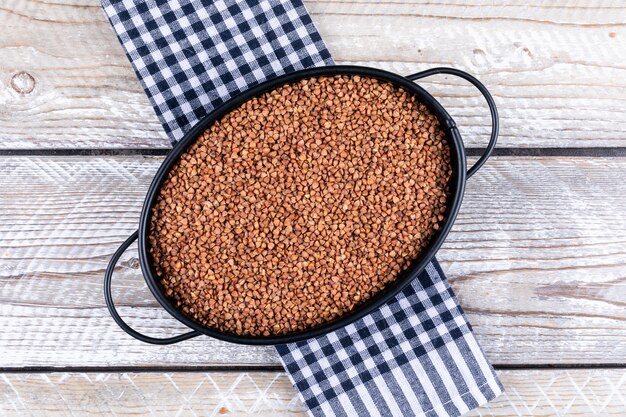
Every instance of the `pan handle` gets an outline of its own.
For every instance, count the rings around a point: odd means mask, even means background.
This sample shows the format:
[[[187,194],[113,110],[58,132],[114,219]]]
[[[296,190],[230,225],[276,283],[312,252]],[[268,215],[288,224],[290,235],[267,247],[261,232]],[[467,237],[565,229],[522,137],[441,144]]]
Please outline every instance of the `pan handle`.
[[[471,75],[463,71],[457,69],[444,67],[437,67],[405,77],[412,81],[439,74],[445,74],[459,77],[467,81],[476,87],[484,97],[490,110],[492,125],[491,133],[488,145],[482,155],[474,165],[467,171],[467,178],[470,178],[487,160],[495,147],[498,138],[499,126],[499,118],[495,102],[493,98],[485,86],[481,82]]]
[[[118,260],[125,251],[138,237],[138,231],[135,231],[116,251],[113,255],[106,270],[104,280],[104,296],[107,307],[112,317],[122,330],[134,338],[146,343],[161,345],[167,345],[176,343],[201,335],[201,333],[195,330],[181,335],[167,338],[155,338],[141,334],[125,323],[119,315],[116,309],[112,298],[111,285],[112,275]]]

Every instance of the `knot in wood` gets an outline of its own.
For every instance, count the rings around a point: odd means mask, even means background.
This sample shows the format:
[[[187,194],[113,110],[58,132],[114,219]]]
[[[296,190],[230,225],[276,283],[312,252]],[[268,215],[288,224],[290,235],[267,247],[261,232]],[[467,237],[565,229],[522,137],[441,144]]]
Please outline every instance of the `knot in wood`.
[[[26,72],[22,71],[15,74],[11,79],[10,84],[13,89],[20,94],[26,95],[32,92],[35,88],[36,82],[33,76]]]

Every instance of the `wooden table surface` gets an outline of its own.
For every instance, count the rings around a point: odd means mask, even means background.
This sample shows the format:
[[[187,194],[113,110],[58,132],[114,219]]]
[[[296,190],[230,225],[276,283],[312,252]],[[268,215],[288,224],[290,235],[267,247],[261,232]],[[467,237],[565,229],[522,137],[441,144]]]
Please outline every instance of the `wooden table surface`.
[[[469,182],[460,216],[438,256],[486,353],[500,374],[508,392],[472,415],[621,416],[626,415],[626,71],[626,5],[623,1],[421,0],[307,0],[307,6],[337,63],[363,64],[405,74],[440,65],[453,66],[476,74],[492,91],[501,112],[501,140],[495,157]],[[102,278],[107,261],[123,240],[136,229],[142,201],[150,181],[170,146],[97,0],[1,0],[0,13],[0,416],[221,415],[305,416],[304,410],[271,348],[238,346],[202,337],[170,347],[149,346],[129,338],[109,317],[102,296]],[[137,328],[153,335],[173,335],[184,330],[158,306],[143,283],[135,249],[126,252],[113,285],[122,315]],[[445,76],[422,84],[445,104],[460,126],[471,156],[479,155],[489,129],[488,114],[480,97],[470,86]]]

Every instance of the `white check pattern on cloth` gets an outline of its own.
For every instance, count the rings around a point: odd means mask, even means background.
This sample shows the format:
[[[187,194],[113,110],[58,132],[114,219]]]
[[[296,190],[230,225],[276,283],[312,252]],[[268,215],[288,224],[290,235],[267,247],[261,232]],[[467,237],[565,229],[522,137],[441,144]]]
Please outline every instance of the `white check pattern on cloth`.
[[[252,86],[275,76],[317,65],[332,64],[331,57],[301,1],[279,0],[244,1],[202,0],[102,0],[102,6],[127,54],[170,140],[175,143],[201,118],[234,95]]]
[[[463,312],[435,259],[417,278],[391,301],[369,315],[341,329],[324,336],[293,344],[276,346],[284,367],[313,417],[330,416],[457,416],[490,401],[502,392],[502,386],[479,346]],[[216,0],[101,0],[103,7],[166,131],[174,144],[202,117],[237,93],[274,76],[308,67],[333,64],[331,57],[301,1],[269,0]]]
[[[314,339],[277,347],[283,366],[314,417],[329,416],[458,416],[495,398],[504,391],[493,369],[486,359],[474,336],[459,304],[435,259],[416,279],[392,300],[374,312],[341,329]]]

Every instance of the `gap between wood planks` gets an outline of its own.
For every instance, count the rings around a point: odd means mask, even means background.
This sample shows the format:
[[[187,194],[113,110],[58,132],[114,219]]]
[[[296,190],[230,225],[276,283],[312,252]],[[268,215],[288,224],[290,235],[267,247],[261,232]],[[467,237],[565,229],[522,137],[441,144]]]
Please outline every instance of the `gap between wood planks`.
[[[84,149],[0,149],[0,156],[112,156],[164,156],[168,154],[171,148],[124,148],[92,149],[86,148]],[[496,148],[491,156],[512,157],[536,156],[551,157],[626,157],[626,147],[584,147],[568,147],[564,148]],[[482,155],[483,148],[466,148],[466,154],[470,157],[477,157]]]
[[[67,367],[12,367],[4,368],[0,367],[0,374],[32,374],[55,373],[156,373],[179,372],[191,373],[214,372],[281,372],[285,369],[279,365],[254,365],[250,366],[238,365],[221,365],[219,366],[111,366],[75,367],[71,366]],[[492,365],[497,370],[508,370],[512,371],[521,370],[561,370],[584,369],[626,369],[626,363],[621,364],[609,363],[598,363],[594,364],[529,364],[507,365]]]

